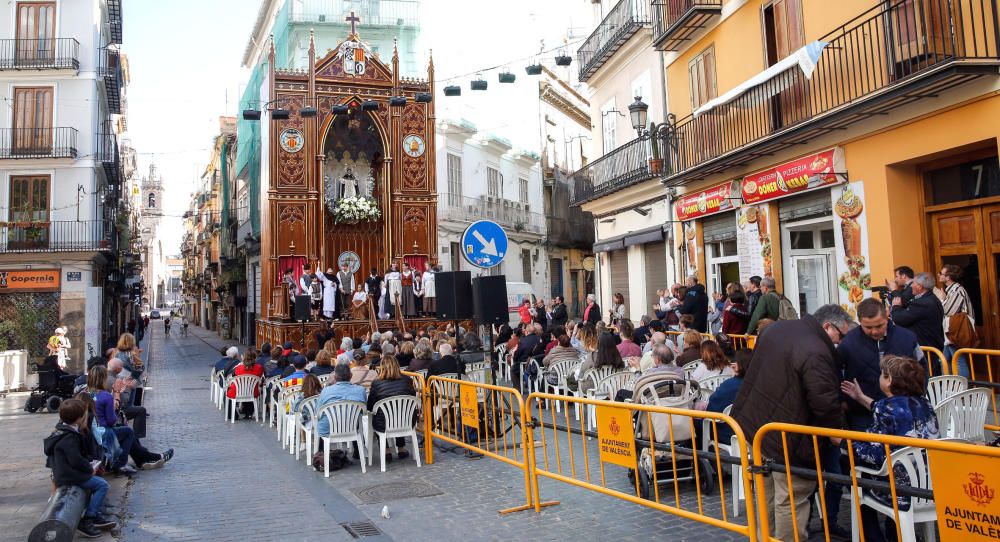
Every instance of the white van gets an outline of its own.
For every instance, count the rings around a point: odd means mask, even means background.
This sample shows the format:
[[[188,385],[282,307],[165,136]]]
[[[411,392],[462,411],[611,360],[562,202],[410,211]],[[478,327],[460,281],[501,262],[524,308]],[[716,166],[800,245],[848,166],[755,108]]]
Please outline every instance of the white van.
[[[524,282],[506,282],[509,323],[512,327],[516,327],[520,322],[520,317],[518,311],[524,299],[529,299],[533,306],[537,298],[532,290],[532,286],[528,283]]]

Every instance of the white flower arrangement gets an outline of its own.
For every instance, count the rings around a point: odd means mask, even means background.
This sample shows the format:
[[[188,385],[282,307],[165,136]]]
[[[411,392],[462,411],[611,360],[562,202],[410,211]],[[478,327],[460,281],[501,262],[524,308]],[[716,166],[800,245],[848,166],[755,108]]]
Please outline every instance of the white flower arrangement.
[[[353,223],[365,221],[374,221],[380,219],[382,215],[377,203],[373,198],[362,196],[340,198],[333,207],[333,215],[336,223]]]

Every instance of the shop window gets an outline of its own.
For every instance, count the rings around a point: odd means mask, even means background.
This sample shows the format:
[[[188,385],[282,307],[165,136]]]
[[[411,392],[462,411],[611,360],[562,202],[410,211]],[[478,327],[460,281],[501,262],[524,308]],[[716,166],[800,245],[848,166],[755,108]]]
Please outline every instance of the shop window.
[[[796,250],[811,249],[815,248],[814,237],[813,231],[789,231],[789,239],[792,250]]]
[[[1000,196],[1000,162],[996,156],[929,171],[925,175],[926,182],[929,188],[932,204],[938,205],[988,197]]]
[[[835,238],[833,229],[824,229],[820,231],[820,248],[835,248]]]

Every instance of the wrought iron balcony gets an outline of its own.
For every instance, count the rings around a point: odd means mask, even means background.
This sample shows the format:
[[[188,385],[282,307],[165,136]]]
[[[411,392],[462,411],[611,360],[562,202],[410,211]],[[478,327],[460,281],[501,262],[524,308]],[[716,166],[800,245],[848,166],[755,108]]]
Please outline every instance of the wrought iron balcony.
[[[91,221],[33,221],[27,222],[13,221],[0,223],[0,252],[20,253],[25,252],[69,252],[92,251],[112,251],[116,249],[117,241],[113,222],[108,220],[93,220]]]
[[[117,135],[113,132],[109,122],[106,122],[104,127],[107,132],[96,134],[96,156],[102,167],[109,185],[114,186],[119,185],[123,177],[122,168],[117,139]]]
[[[102,78],[105,90],[109,112],[115,114],[120,114],[121,110],[123,79],[123,75],[120,62],[120,55],[118,51],[114,49],[104,49],[100,57],[99,72]]]
[[[27,159],[48,158],[76,158],[78,154],[77,145],[77,139],[78,131],[71,127],[58,127],[56,128],[0,128],[0,159],[16,159],[23,158]]]
[[[55,69],[79,70],[79,42],[72,38],[51,38],[49,39],[6,39],[0,40],[0,70],[42,70]]]
[[[293,23],[326,24],[335,24],[339,25],[350,24],[345,21],[345,17],[353,10],[356,16],[360,19],[359,23],[366,27],[375,26],[416,28],[419,24],[419,2],[415,0],[382,0],[375,2],[365,2],[345,8],[341,0],[305,0],[293,4],[289,16],[289,21]]]
[[[579,80],[584,83],[639,30],[650,23],[648,0],[620,0],[609,12],[593,32],[580,47],[577,53],[579,65]]]
[[[651,179],[660,175],[663,168],[673,160],[672,153],[667,153],[669,140],[657,138],[651,140],[647,138],[637,138],[619,147],[570,175],[569,183],[572,190],[571,204],[576,205]],[[658,146],[660,162],[656,162],[651,152],[653,143]]]
[[[558,168],[553,168],[551,186],[546,190],[551,190],[551,207],[546,214],[546,239],[551,246],[562,248],[574,248],[590,250],[595,242],[593,214],[585,212],[579,207],[570,205],[572,195],[576,192],[573,178]]]
[[[438,213],[439,219],[467,223],[471,223],[478,220],[492,220],[510,231],[521,233],[544,234],[545,218],[543,214],[531,210],[530,204],[488,196],[481,196],[477,198],[465,197],[452,194],[440,194],[438,204]]]
[[[722,9],[722,0],[653,0],[652,4],[653,34],[653,46],[662,51],[675,51],[681,48],[686,42],[690,41],[693,34],[721,15]]]
[[[122,11],[121,0],[106,0],[108,13],[108,19],[111,43],[122,45],[123,36]]]
[[[667,165],[664,176],[668,184],[678,184],[743,165],[755,159],[868,119],[922,99],[933,99],[944,91],[977,78],[1000,75],[1000,33],[997,26],[997,0],[923,0],[919,2],[901,1],[890,5],[880,3],[818,40],[827,44],[810,79],[796,66],[708,111],[677,121],[673,144],[678,153]]]

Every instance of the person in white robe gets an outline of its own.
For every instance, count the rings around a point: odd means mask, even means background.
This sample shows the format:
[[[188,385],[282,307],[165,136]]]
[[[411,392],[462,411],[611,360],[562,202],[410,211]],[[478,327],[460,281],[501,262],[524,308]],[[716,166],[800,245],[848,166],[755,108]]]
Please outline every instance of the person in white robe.
[[[317,273],[318,278],[323,285],[323,301],[322,313],[325,319],[333,319],[337,313],[337,303],[339,283],[337,276],[333,269],[328,267],[325,273]]]
[[[402,286],[401,281],[402,277],[397,264],[392,264],[389,272],[385,274],[385,279],[389,301],[385,306],[389,317],[393,318],[401,300],[402,290]]]

